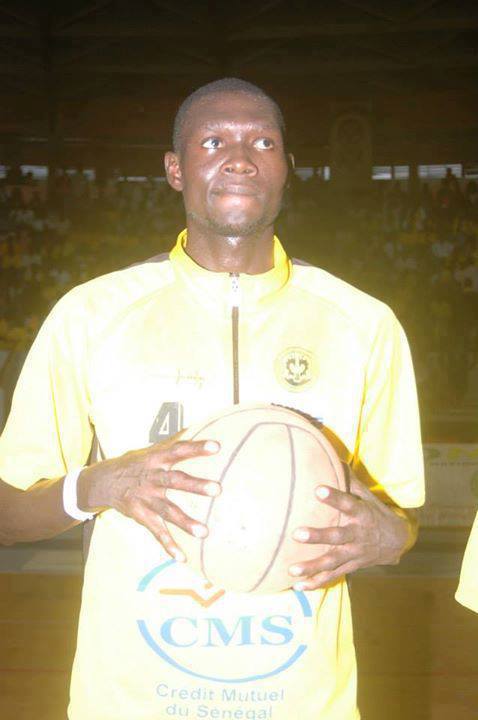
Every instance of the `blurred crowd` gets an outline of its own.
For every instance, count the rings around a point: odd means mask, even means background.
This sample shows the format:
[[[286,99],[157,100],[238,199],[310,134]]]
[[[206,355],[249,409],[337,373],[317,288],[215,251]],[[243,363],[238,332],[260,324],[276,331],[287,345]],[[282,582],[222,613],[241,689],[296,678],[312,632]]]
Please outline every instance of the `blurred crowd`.
[[[390,304],[404,326],[412,347],[422,404],[431,410],[460,405],[466,395],[468,378],[478,359],[478,187],[474,181],[461,182],[449,171],[439,184],[402,187],[399,183],[376,181],[359,191],[344,192],[315,176],[307,180],[292,178],[278,224],[278,232],[290,254],[322,267]],[[26,349],[52,304],[71,287],[94,276],[123,267],[169,249],[184,222],[181,198],[160,178],[146,178],[138,183],[115,174],[100,184],[80,170],[73,173],[59,172],[46,200],[46,185],[16,170],[0,182],[0,349]]]
[[[300,253],[301,246],[307,248],[307,259],[382,300],[392,307],[405,329],[412,349],[422,406],[432,411],[460,406],[466,398],[471,373],[478,363],[478,189],[475,181],[461,182],[448,171],[446,177],[431,188],[427,183],[404,189],[399,183],[375,182],[361,193],[337,193],[330,183],[324,183],[315,178],[293,188],[293,210],[289,217],[294,253]]]
[[[7,176],[0,184],[0,347],[26,346],[52,305],[70,288],[95,276],[124,267],[168,249],[182,222],[181,198],[163,182],[152,179],[142,183],[122,181],[116,177],[109,178],[102,187],[80,170],[72,175],[60,172],[47,200],[46,183],[34,182],[32,177]]]

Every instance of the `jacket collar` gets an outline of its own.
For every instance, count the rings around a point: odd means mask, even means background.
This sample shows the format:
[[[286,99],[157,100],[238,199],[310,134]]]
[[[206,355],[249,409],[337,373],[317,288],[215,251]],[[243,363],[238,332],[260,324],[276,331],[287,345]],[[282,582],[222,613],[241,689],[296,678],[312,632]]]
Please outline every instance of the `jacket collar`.
[[[201,303],[205,303],[216,309],[225,309],[229,310],[234,303],[232,291],[232,278],[229,272],[215,272],[202,268],[186,253],[185,248],[187,241],[187,230],[183,230],[179,235],[175,246],[170,253],[170,259],[178,281],[186,285],[189,293],[196,295]],[[268,272],[251,275],[242,272],[238,277],[239,281],[238,299],[241,311],[252,311],[268,304],[286,285],[289,279],[291,271],[291,263],[284,250],[278,238],[274,235],[274,266]]]

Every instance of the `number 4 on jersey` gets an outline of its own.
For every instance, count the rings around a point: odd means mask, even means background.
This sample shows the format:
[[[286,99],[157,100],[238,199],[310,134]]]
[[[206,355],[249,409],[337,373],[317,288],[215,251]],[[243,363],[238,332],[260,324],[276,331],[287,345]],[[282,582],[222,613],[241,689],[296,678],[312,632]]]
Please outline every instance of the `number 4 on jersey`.
[[[181,403],[175,402],[165,402],[162,405],[150,429],[149,440],[152,443],[159,442],[178,433],[183,427],[183,407]]]

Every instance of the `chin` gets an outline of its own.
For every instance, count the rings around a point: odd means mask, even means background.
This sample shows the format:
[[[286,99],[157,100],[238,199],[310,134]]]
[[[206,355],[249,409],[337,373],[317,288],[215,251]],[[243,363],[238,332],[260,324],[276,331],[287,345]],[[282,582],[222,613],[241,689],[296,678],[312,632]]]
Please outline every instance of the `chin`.
[[[263,217],[259,218],[230,218],[218,217],[201,217],[193,213],[188,213],[187,217],[205,230],[220,236],[229,237],[236,237],[252,235],[256,234],[266,228],[271,223]]]
[[[269,213],[258,216],[246,216],[242,213],[218,214],[220,213],[212,214],[206,217],[202,217],[193,212],[187,213],[188,218],[212,233],[225,237],[244,237],[257,235],[273,224],[278,212],[273,215]]]
[[[246,223],[213,224],[211,227],[216,233],[225,237],[242,237],[255,235],[264,229],[267,226],[258,222],[256,223],[250,222]]]
[[[271,219],[265,216],[255,217],[244,217],[242,214],[240,217],[236,216],[220,217],[209,217],[209,227],[217,233],[226,237],[237,236],[243,236],[254,235],[262,231],[271,224]]]

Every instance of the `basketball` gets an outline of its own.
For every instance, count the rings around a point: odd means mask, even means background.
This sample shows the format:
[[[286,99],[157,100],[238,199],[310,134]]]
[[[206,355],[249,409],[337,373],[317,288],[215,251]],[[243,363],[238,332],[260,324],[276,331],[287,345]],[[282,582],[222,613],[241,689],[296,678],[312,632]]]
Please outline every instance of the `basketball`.
[[[296,580],[287,572],[291,564],[316,558],[327,550],[328,546],[302,543],[294,540],[291,535],[299,526],[328,527],[340,525],[340,512],[318,501],[314,491],[320,483],[345,491],[346,485],[342,465],[333,447],[322,432],[300,414],[278,406],[267,405],[245,406],[237,405],[195,427],[191,427],[181,435],[181,439],[216,440],[222,445],[218,454],[181,461],[175,467],[192,475],[221,482],[222,494],[213,498],[168,489],[168,497],[194,519],[208,525],[209,533],[205,539],[196,538],[169,523],[172,536],[185,553],[189,564],[214,585],[230,591],[270,593],[281,591],[291,586]]]

